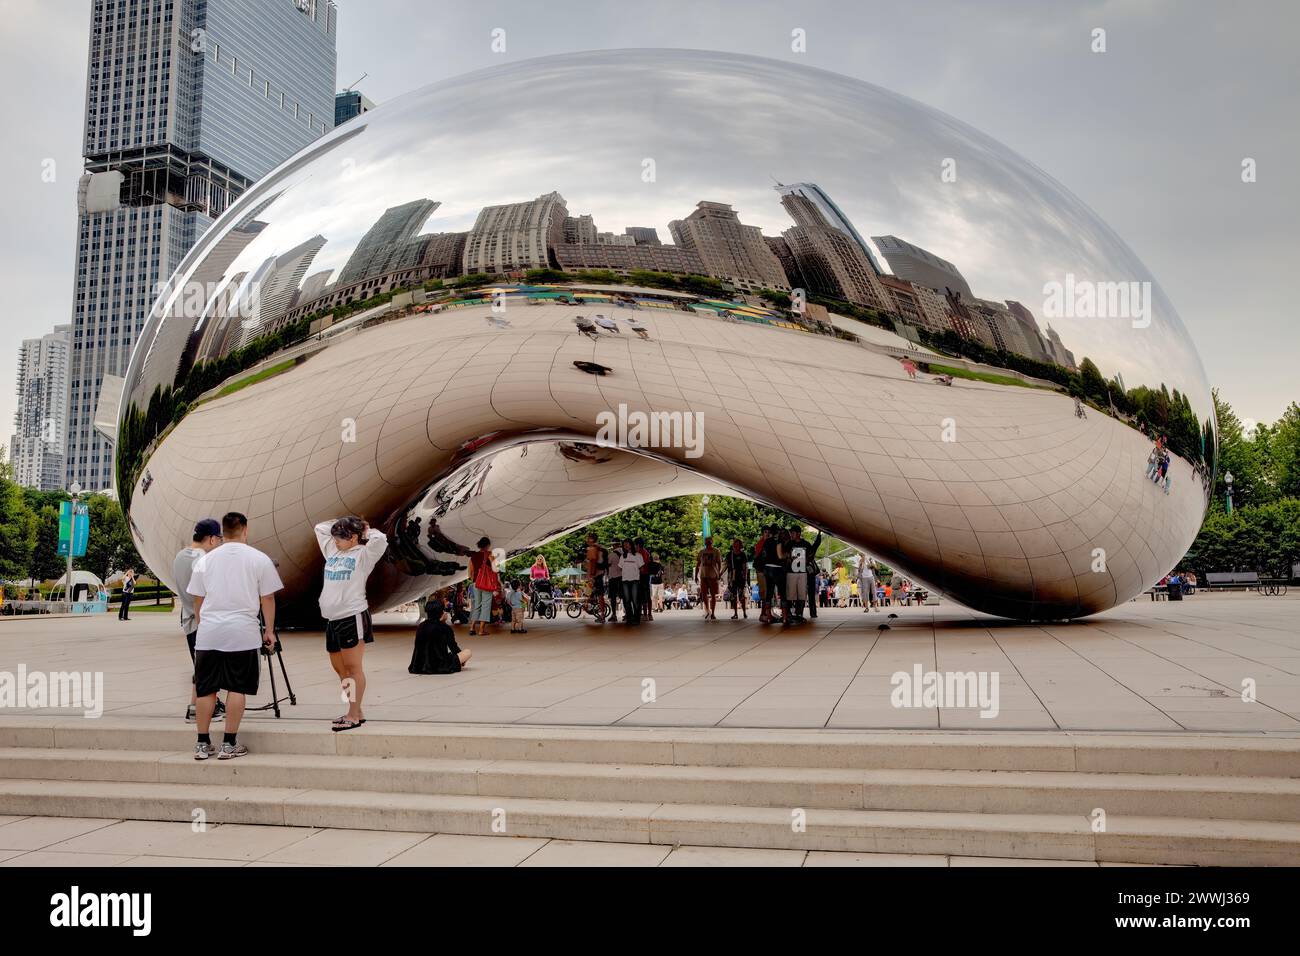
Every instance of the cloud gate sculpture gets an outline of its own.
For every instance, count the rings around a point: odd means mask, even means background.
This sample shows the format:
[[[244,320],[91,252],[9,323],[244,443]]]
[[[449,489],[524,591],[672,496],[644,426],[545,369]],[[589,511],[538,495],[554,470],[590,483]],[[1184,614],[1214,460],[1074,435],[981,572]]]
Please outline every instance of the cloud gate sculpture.
[[[250,540],[280,565],[282,619],[313,620],[322,567],[312,523],[357,512],[390,534],[390,551],[369,581],[373,608],[390,607],[465,576],[467,551],[482,534],[512,554],[621,508],[679,494],[730,493],[766,502],[840,537],[969,607],[1020,619],[1062,619],[1100,611],[1132,598],[1174,566],[1195,536],[1207,504],[1216,447],[1210,394],[1199,359],[1170,303],[1129,248],[1070,192],[1004,147],[954,119],[872,85],[785,62],[690,51],[614,51],[532,60],[437,83],[339,126],[245,192],[202,237],[158,300],[130,362],[117,428],[117,484],[142,556],[164,579],[197,518],[237,509],[250,517]],[[1166,475],[1148,470],[1153,450],[1168,456]]]

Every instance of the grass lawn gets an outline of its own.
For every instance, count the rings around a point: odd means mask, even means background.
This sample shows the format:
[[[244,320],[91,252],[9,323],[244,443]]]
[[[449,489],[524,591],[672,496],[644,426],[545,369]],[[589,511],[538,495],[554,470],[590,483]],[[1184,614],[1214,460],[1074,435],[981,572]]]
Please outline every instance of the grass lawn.
[[[1014,377],[974,371],[932,363],[928,363],[929,372],[936,375],[946,374],[951,376],[955,379],[962,379],[980,381],[994,384],[1015,386],[1029,388],[1037,388],[1041,387],[1020,380]]]
[[[231,394],[251,385],[279,374],[291,368],[296,364],[296,360],[290,359],[266,368],[252,375],[232,383],[222,388],[215,397],[219,398]]]

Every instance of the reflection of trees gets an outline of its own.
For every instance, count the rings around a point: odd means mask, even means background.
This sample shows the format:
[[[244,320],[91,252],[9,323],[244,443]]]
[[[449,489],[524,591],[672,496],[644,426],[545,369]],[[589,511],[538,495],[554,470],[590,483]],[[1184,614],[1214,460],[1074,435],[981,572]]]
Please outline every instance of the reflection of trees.
[[[1186,396],[1162,383],[1158,388],[1140,386],[1125,390],[1117,379],[1106,380],[1101,371],[1091,359],[1084,357],[1076,373],[1056,364],[1039,361],[1016,353],[992,349],[949,330],[938,332],[919,327],[922,344],[941,352],[953,353],[982,364],[1010,369],[1060,385],[1070,394],[1086,400],[1097,409],[1140,430],[1153,439],[1163,435],[1170,451],[1196,466],[1207,477],[1213,463],[1214,445],[1210,419],[1201,423]]]
[[[308,337],[313,316],[306,316],[271,333],[259,336],[243,346],[215,359],[197,362],[172,386],[156,386],[145,409],[131,402],[120,422],[116,445],[119,492],[124,510],[128,510],[135,482],[150,446],[173,424],[180,420],[199,397],[231,376],[257,364],[267,357]]]

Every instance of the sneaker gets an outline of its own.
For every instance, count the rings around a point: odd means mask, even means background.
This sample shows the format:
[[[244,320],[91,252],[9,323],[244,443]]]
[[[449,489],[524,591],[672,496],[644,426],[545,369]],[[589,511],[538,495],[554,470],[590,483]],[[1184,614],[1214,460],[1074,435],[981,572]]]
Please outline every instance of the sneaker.
[[[209,743],[198,742],[195,747],[194,760],[207,760],[210,756],[216,752],[215,747]]]
[[[247,755],[248,749],[241,743],[232,744],[228,743],[223,743],[218,754],[218,760],[225,760]]]
[[[185,722],[189,723],[193,723],[197,720],[196,713],[196,706],[192,704],[187,707],[185,715]]]
[[[223,703],[218,699],[213,716],[212,720],[223,720],[226,714],[226,709]]]

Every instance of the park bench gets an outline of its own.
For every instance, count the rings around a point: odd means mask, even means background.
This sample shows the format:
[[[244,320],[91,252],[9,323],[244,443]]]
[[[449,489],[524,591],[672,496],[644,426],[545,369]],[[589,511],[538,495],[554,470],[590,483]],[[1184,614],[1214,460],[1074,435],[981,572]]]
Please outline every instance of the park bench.
[[[1237,589],[1248,590],[1258,588],[1260,581],[1259,572],[1249,571],[1247,572],[1211,572],[1206,575],[1206,587],[1213,589]]]

